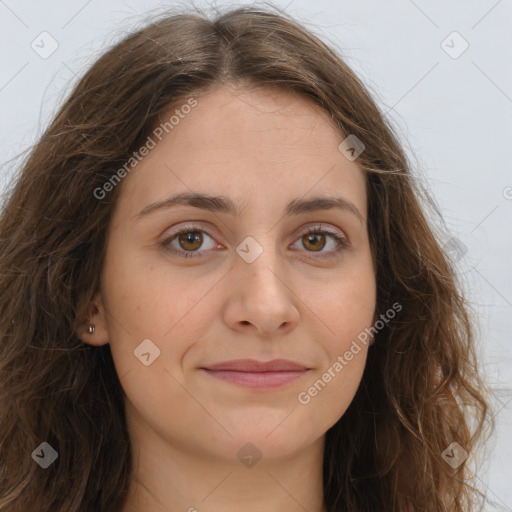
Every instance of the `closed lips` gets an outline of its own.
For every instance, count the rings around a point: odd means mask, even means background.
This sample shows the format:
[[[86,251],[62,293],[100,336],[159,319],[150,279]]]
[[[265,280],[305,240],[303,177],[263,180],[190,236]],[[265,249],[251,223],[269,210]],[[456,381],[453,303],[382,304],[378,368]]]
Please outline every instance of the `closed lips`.
[[[309,369],[301,364],[282,359],[278,359],[266,362],[245,359],[243,360],[233,360],[203,367],[205,369],[215,371],[253,372],[276,372],[305,371]]]
[[[297,380],[309,371],[309,368],[301,364],[282,359],[265,362],[245,359],[247,360],[237,360],[220,363],[206,367],[207,368],[200,368],[211,376],[229,383],[247,388],[251,388],[254,390],[267,391],[285,386]]]

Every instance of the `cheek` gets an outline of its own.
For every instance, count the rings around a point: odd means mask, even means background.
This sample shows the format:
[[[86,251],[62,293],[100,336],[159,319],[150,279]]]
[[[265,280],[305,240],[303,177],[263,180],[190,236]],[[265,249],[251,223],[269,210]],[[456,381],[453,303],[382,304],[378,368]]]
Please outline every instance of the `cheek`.
[[[318,428],[318,422],[322,423],[322,428],[328,429],[342,416],[352,401],[360,384],[366,361],[370,340],[369,329],[372,325],[376,303],[376,283],[373,273],[368,271],[368,267],[361,267],[343,275],[329,289],[323,288],[322,300],[318,289],[310,298],[310,302],[321,321],[329,329],[329,335],[322,338],[321,343],[324,355],[324,364],[302,388],[296,398],[299,408],[304,408],[303,418],[306,423],[310,422],[310,428]]]
[[[356,279],[344,280],[333,287],[325,300],[317,302],[319,317],[329,329],[329,334],[320,341],[324,355],[323,364],[299,391],[296,397],[297,406],[301,413],[301,424],[312,432],[325,431],[334,425],[345,412],[352,401],[360,384],[366,363],[370,339],[368,328],[372,326],[376,298],[376,284],[371,274],[360,274]]]
[[[327,286],[313,288],[309,297],[308,302],[323,324],[328,328],[329,334],[324,344],[324,348],[329,354],[331,362],[339,355],[349,348],[352,340],[357,338],[359,334],[372,325],[376,304],[376,281],[371,267],[363,262],[359,262],[350,268],[346,268],[335,277],[331,279]]]
[[[353,400],[361,381],[366,361],[367,349],[362,348],[358,354],[353,356],[353,359],[345,364],[335,361],[321,371],[300,390],[296,397],[296,405],[297,415],[300,419],[301,429],[314,435],[325,432],[330,428],[343,416]]]
[[[186,280],[185,274],[174,271],[168,266],[153,262],[148,258],[144,258],[142,254],[133,254],[129,250],[115,249],[121,245],[113,243],[110,256],[105,262],[103,283],[105,294],[107,298],[106,305],[126,328],[125,330],[137,335],[162,337],[183,314],[187,310],[191,309],[193,302],[198,300],[191,292],[197,289]],[[117,328],[114,321],[113,328]]]
[[[179,404],[183,423],[200,416],[201,412],[185,390],[186,384],[181,365],[184,355],[199,336],[200,323],[194,316],[198,309],[194,307],[206,292],[196,286],[187,285],[187,280],[147,265],[144,271],[136,271],[145,267],[126,259],[117,261],[112,265],[105,265],[105,277],[104,284],[107,300],[106,306],[112,313],[107,315],[111,350],[115,368],[128,401],[135,410],[149,422],[155,421],[151,426],[157,431],[161,425],[171,425],[177,420],[172,408],[165,404]]]
[[[185,353],[202,336],[201,332],[208,323],[209,304],[208,297],[219,277],[212,276],[199,279],[184,269],[171,269],[168,265],[149,263],[141,258],[130,258],[128,252],[117,251],[124,257],[106,260],[103,280],[105,304],[112,354],[120,376],[144,365],[135,354],[143,342],[147,345],[150,355],[151,367],[159,366],[169,370],[181,382],[181,362]]]

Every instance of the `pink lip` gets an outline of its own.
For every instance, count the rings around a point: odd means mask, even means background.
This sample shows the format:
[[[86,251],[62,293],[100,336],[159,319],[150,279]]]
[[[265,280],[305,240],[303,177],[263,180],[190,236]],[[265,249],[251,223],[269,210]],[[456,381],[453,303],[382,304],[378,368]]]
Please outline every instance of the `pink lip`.
[[[309,369],[297,363],[281,359],[266,362],[262,362],[246,359],[229,361],[209,366],[201,369],[213,377],[246,387],[261,389],[270,389],[283,386],[298,379],[310,370]]]

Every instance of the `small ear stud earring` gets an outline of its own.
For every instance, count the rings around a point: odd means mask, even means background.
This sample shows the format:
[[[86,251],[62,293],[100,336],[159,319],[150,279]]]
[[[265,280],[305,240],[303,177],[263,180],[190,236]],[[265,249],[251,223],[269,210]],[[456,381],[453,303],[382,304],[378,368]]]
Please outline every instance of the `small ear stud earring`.
[[[87,330],[87,333],[90,334],[94,333],[95,329],[95,325],[94,324],[90,324]]]

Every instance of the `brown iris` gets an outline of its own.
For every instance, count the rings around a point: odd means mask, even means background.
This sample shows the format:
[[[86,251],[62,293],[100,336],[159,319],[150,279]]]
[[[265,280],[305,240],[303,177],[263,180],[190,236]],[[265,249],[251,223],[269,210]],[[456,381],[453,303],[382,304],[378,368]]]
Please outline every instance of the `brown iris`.
[[[197,231],[192,231],[184,233],[179,235],[178,239],[181,247],[188,250],[195,251],[200,248],[203,242],[203,238],[201,232]],[[187,246],[183,244],[192,244],[194,247]]]
[[[317,233],[309,233],[303,236],[304,246],[309,249],[310,247],[314,251],[319,251],[325,247],[325,234]],[[322,238],[322,242],[318,241]]]

